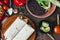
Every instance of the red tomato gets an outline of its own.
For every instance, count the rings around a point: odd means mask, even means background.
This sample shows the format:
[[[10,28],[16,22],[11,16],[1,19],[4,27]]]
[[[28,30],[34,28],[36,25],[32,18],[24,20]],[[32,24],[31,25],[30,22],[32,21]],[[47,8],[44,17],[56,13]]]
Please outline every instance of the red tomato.
[[[2,0],[0,0],[0,5],[4,4],[2,2]]]
[[[24,6],[24,5],[26,2],[26,0],[14,0],[14,4],[18,6]]]
[[[8,6],[3,6],[4,11],[5,10],[8,10]]]
[[[60,34],[60,26],[55,26],[54,31],[56,34]]]
[[[4,0],[4,3],[7,4],[8,4],[9,1],[8,0]]]
[[[0,6],[1,5],[4,3],[0,2]]]

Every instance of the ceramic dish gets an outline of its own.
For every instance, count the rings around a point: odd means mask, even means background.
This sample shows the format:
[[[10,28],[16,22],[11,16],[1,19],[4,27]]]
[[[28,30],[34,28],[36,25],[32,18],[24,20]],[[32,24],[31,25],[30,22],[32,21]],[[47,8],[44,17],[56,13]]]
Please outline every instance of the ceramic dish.
[[[26,8],[28,12],[33,16],[37,18],[45,18],[51,15],[51,14],[53,14],[54,11],[55,11],[56,8],[56,5],[53,4],[51,4],[51,8],[46,12],[43,15],[35,15],[39,13],[34,13],[34,12],[32,12],[32,10],[30,10],[31,8],[29,8],[29,3],[31,3],[31,1],[30,2],[28,0],[26,0]],[[36,9],[34,9],[36,7],[37,8],[37,6],[34,6],[34,7],[32,6],[33,7],[32,9],[36,10]],[[30,5],[34,5],[35,3],[33,2],[33,4],[30,4]],[[41,7],[39,8],[40,11]],[[33,0],[33,1],[35,1]]]

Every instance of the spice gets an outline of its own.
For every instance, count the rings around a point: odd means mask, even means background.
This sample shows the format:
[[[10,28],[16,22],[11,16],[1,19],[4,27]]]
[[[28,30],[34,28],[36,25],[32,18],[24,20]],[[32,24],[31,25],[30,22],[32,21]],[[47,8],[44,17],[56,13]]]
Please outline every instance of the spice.
[[[13,11],[15,15],[16,14],[18,13],[18,9],[14,9]]]
[[[2,7],[0,7],[0,16],[3,16],[4,15],[4,11]]]

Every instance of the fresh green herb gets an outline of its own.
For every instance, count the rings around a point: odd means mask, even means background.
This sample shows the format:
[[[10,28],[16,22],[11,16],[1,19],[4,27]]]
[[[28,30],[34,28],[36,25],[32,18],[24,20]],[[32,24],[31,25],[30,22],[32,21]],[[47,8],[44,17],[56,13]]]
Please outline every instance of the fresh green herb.
[[[37,1],[40,6],[41,4],[41,7],[48,10],[50,8],[50,4],[51,5],[49,0],[35,0]]]
[[[50,0],[50,2],[54,4],[59,7],[60,7],[60,2],[57,0]]]
[[[60,7],[60,4],[58,0],[36,0],[41,7],[47,10],[51,7],[51,3],[55,4],[56,6]]]

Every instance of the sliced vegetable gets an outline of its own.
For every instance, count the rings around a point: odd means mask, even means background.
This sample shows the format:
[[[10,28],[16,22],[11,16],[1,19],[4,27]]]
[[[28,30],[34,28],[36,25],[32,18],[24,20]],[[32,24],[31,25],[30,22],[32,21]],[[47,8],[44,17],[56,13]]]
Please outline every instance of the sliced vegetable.
[[[42,24],[42,26],[47,27],[50,25],[48,23],[43,21]]]
[[[48,32],[50,31],[49,23],[45,21],[42,21],[42,26],[41,24],[40,30],[47,33]]]
[[[44,32],[49,32],[50,31],[50,27],[43,27],[43,25],[40,29]]]

